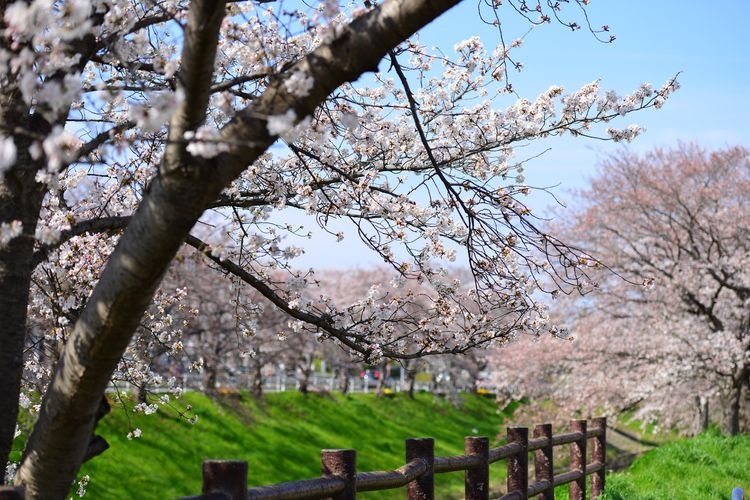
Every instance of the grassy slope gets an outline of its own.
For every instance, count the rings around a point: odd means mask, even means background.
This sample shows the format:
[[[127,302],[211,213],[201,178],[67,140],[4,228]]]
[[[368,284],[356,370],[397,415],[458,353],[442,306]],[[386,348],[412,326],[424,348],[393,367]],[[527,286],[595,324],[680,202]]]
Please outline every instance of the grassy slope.
[[[493,400],[467,395],[460,409],[433,395],[419,394],[413,401],[400,394],[394,398],[378,399],[373,395],[328,396],[282,393],[269,395],[260,403],[248,397],[222,398],[216,403],[199,394],[188,394],[183,402],[192,404],[200,419],[197,425],[190,425],[173,410],[163,409],[154,415],[127,415],[117,408],[100,423],[98,431],[108,439],[112,449],[84,466],[82,473],[91,475],[87,499],[175,498],[200,492],[200,465],[204,458],[244,459],[250,463],[250,486],[314,477],[320,474],[319,454],[320,448],[355,448],[358,452],[358,471],[393,469],[403,464],[403,440],[408,437],[433,436],[436,440],[436,454],[444,456],[463,453],[463,436],[475,434],[495,437],[501,429],[505,415],[498,415]],[[728,499],[734,485],[750,490],[750,436],[724,437],[710,433],[700,437],[666,444],[639,458],[626,473],[608,475],[606,498],[610,500]],[[437,498],[463,498],[463,473],[436,475]],[[505,461],[492,466],[492,491],[499,491],[505,475]],[[360,493],[361,498],[403,498],[403,491]],[[143,438],[128,441],[125,434],[136,426],[143,430]],[[561,500],[567,498],[567,487],[560,487],[557,492]],[[564,465],[565,457],[561,456],[556,465]]]
[[[659,447],[638,458],[626,472],[607,476],[607,500],[657,500],[730,499],[732,487],[741,486],[747,492],[750,487],[750,436],[724,437],[711,432],[693,439],[682,440]]]
[[[475,396],[465,397],[461,409],[429,394],[419,394],[413,401],[400,394],[393,398],[378,399],[371,395],[329,396],[280,393],[267,395],[265,401],[257,402],[250,398],[224,398],[216,405],[200,394],[188,394],[185,398],[199,416],[199,423],[191,425],[168,410],[160,410],[156,415],[129,415],[116,409],[101,422],[98,430],[110,443],[112,449],[84,466],[82,473],[91,476],[87,497],[113,499],[144,498],[173,498],[200,492],[201,461],[206,458],[243,459],[249,462],[249,481],[251,486],[314,477],[320,474],[320,448],[357,448],[358,471],[394,469],[404,463],[404,438],[430,436],[436,439],[436,455],[463,454],[463,436],[475,434],[489,436],[493,441],[501,427],[502,415],[498,415],[493,401]],[[436,476],[436,488],[441,498],[462,497],[463,473]],[[395,489],[389,496],[384,491],[361,494],[363,498],[403,498],[403,492]],[[492,472],[497,486],[503,482],[505,464],[493,466]],[[125,436],[128,430],[136,427],[143,429],[143,437],[129,441]]]

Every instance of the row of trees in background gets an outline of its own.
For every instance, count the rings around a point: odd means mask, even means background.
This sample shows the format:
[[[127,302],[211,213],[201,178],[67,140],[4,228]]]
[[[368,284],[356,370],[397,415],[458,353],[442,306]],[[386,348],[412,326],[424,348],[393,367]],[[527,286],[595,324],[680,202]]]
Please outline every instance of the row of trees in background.
[[[139,356],[141,360],[149,359],[149,377],[143,378],[140,386],[132,377],[121,380],[143,390],[144,396],[155,381],[161,381],[153,387],[163,387],[170,376],[190,374],[202,376],[202,389],[213,394],[221,384],[236,389],[249,389],[255,396],[262,396],[264,383],[269,375],[290,379],[301,392],[324,389],[329,387],[312,387],[312,376],[325,368],[325,373],[336,379],[335,390],[348,392],[353,377],[360,378],[366,366],[361,358],[322,338],[303,331],[295,321],[251,287],[236,279],[214,280],[215,272],[203,260],[186,257],[180,259],[172,266],[163,286],[181,286],[189,288],[182,309],[173,313],[174,321],[183,325],[182,341],[184,345],[176,352],[158,345],[151,345],[152,350]],[[402,391],[413,396],[416,374],[429,375],[428,386],[433,390],[454,392],[460,388],[475,389],[485,370],[484,350],[474,350],[459,356],[440,355],[408,360],[383,360],[367,371],[371,382],[379,393],[393,382],[387,374],[398,373]],[[347,304],[376,290],[380,293],[387,293],[393,276],[387,267],[359,271],[330,270],[320,272],[320,282],[316,289],[318,293],[342,304]],[[150,325],[143,323],[143,334],[152,334]]]
[[[570,222],[560,229],[567,239],[582,246],[605,265],[598,274],[599,289],[581,301],[563,297],[556,304],[555,315],[570,324],[574,338],[568,347],[555,342],[526,342],[495,353],[496,381],[512,394],[536,399],[553,398],[570,408],[605,408],[614,413],[629,409],[646,418],[656,417],[661,424],[690,429],[695,421],[703,422],[701,400],[709,399],[727,434],[750,430],[750,180],[750,151],[739,146],[710,152],[691,144],[682,144],[670,150],[660,149],[641,155],[625,151],[603,162],[588,188],[578,193],[573,216],[564,216]]]
[[[660,149],[643,155],[623,151],[602,163],[589,188],[578,192],[573,215],[565,215],[569,223],[555,229],[601,264],[596,291],[584,297],[560,296],[552,308],[558,324],[568,324],[572,333],[571,342],[527,336],[510,346],[460,355],[401,361],[401,366],[411,378],[417,370],[446,375],[445,379],[475,387],[483,371],[489,374],[502,399],[523,397],[532,401],[557,400],[568,411],[633,411],[637,416],[693,432],[704,423],[705,400],[710,400],[725,431],[731,434],[750,429],[750,209],[750,151],[739,147],[708,152],[693,144],[683,144],[671,150]],[[183,274],[177,281],[194,289],[194,306],[202,311],[187,330],[187,339],[194,338],[192,356],[202,359],[207,388],[213,388],[217,371],[249,366],[254,374],[254,392],[260,395],[263,369],[281,363],[297,372],[302,390],[306,389],[315,359],[323,359],[342,380],[338,388],[345,391],[348,375],[361,369],[361,360],[341,349],[294,329],[295,322],[238,280],[215,282],[204,278],[194,262],[185,261],[173,268],[172,273]],[[387,269],[321,272],[318,292],[343,304],[374,291],[391,287]]]

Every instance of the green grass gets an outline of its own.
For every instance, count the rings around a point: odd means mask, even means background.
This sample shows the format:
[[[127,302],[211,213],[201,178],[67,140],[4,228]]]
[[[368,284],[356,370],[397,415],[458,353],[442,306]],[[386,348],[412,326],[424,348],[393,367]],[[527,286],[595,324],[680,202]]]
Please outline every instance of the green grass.
[[[187,394],[179,404],[191,404],[199,422],[192,426],[173,409],[163,407],[154,415],[134,415],[117,408],[100,422],[97,432],[107,439],[112,448],[83,466],[82,473],[90,476],[87,499],[165,499],[197,494],[201,488],[201,462],[208,458],[248,460],[250,486],[317,477],[320,473],[320,450],[324,448],[356,448],[358,471],[394,469],[404,464],[404,438],[433,436],[438,456],[463,454],[463,436],[476,434],[490,437],[494,447],[513,408],[499,415],[493,399],[464,394],[460,408],[431,394],[417,394],[413,401],[401,394],[379,400],[374,394],[332,395],[288,393],[269,394],[259,402],[245,394],[221,397],[214,401],[200,394]],[[715,432],[693,439],[670,442],[643,455],[625,473],[607,475],[606,500],[711,499],[729,499],[734,485],[750,490],[750,436],[724,437]],[[436,475],[436,496],[442,499],[463,498],[463,472]],[[505,460],[491,467],[491,492],[501,492],[505,479]],[[363,499],[403,498],[405,492],[401,489],[358,494]],[[127,440],[127,432],[137,427],[143,431],[142,438]],[[555,465],[565,466],[567,447],[563,447]],[[558,499],[567,499],[567,486],[557,488]]]
[[[638,458],[626,472],[607,476],[606,500],[656,500],[729,499],[733,487],[740,486],[747,491],[750,487],[750,436],[726,437],[712,431],[693,439],[687,439],[667,444],[651,451]]]
[[[504,416],[498,414],[494,400],[471,395],[464,396],[460,408],[430,394],[418,394],[413,401],[402,395],[379,399],[372,395],[303,395],[295,393],[274,393],[259,402],[246,395],[219,398],[216,403],[201,394],[187,394],[182,402],[190,404],[200,420],[192,426],[170,409],[161,409],[154,415],[129,415],[117,408],[100,422],[97,432],[105,437],[111,445],[111,449],[83,466],[81,473],[91,476],[87,496],[95,499],[172,498],[201,493],[201,461],[210,458],[248,460],[250,486],[315,477],[320,475],[320,449],[325,448],[355,448],[357,452],[357,468],[361,471],[394,469],[404,464],[404,439],[411,437],[435,437],[435,453],[439,456],[463,454],[463,436],[476,434],[490,437],[494,446]],[[436,475],[436,490],[441,498],[463,498],[463,472]],[[363,498],[403,498],[403,490],[359,494]],[[505,477],[504,463],[492,467],[494,489],[499,488]],[[126,433],[136,427],[143,431],[142,438],[127,440]]]

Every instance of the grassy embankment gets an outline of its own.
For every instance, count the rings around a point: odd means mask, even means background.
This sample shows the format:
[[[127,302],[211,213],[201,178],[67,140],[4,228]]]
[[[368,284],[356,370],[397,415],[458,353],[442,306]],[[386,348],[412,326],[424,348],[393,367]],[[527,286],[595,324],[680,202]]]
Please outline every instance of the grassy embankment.
[[[625,472],[608,476],[606,500],[666,500],[729,499],[733,487],[741,485],[747,493],[750,487],[750,436],[745,435],[732,437],[722,436],[715,432],[710,432],[695,438],[676,441],[652,450],[635,460],[629,469]]]
[[[126,415],[122,410],[114,409],[100,424],[97,432],[105,437],[111,445],[110,449],[84,466],[82,473],[90,475],[87,497],[98,499],[171,498],[200,493],[201,463],[204,458],[240,459],[249,461],[249,481],[251,486],[320,476],[320,448],[356,448],[358,470],[388,470],[404,465],[404,438],[428,436],[435,438],[436,456],[463,454],[463,436],[484,435],[494,440],[502,426],[503,414],[498,414],[494,400],[471,395],[465,396],[460,408],[430,394],[418,394],[413,401],[400,394],[392,398],[377,399],[374,395],[302,395],[295,393],[269,394],[260,402],[248,397],[223,397],[215,404],[200,394],[187,394],[183,402],[190,403],[200,420],[193,426],[166,408],[153,415]],[[436,475],[436,488],[442,498],[463,498],[463,473]],[[360,494],[364,498],[403,498],[403,490]],[[504,482],[504,463],[493,466],[495,491]],[[143,433],[139,439],[127,440],[126,433],[138,427]]]
[[[440,456],[462,454],[464,436],[473,434],[489,436],[497,446],[496,435],[503,433],[507,414],[498,414],[493,400],[465,394],[461,408],[428,394],[419,394],[414,401],[402,395],[381,399],[371,395],[301,395],[297,393],[268,394],[264,401],[256,401],[249,397],[224,397],[215,402],[199,394],[187,394],[181,403],[192,405],[200,420],[193,426],[168,407],[150,416],[128,414],[117,408],[101,422],[97,432],[105,436],[112,448],[84,466],[82,473],[91,476],[87,499],[165,499],[200,493],[200,466],[204,458],[244,459],[250,463],[250,486],[314,477],[320,474],[319,453],[321,448],[356,448],[358,453],[358,470],[385,470],[402,466],[404,458],[403,440],[408,437],[430,436],[436,438],[436,454]],[[661,446],[640,457],[626,472],[607,475],[607,500],[728,499],[734,485],[750,490],[750,436],[724,437],[713,432],[694,439],[678,440]],[[463,498],[463,473],[436,475],[437,498]],[[505,461],[491,467],[493,493],[503,490]],[[360,494],[364,499],[403,498],[403,490]],[[127,440],[126,433],[138,427],[144,433],[140,439]],[[567,449],[561,449],[555,465],[565,466]],[[567,487],[559,487],[556,492],[561,500],[567,498]],[[618,452],[608,449],[608,462]],[[658,437],[647,431],[648,439]]]

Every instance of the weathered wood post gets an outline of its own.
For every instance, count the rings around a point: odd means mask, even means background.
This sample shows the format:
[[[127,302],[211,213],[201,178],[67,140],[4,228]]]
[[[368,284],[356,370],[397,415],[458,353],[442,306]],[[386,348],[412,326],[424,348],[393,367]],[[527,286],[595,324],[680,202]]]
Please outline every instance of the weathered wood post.
[[[591,478],[591,490],[590,494],[591,498],[596,498],[602,494],[605,488],[606,444],[606,417],[602,417],[592,419],[592,427],[600,431],[600,435],[594,438],[592,444],[592,462],[598,462],[602,464],[601,469],[593,474]]]
[[[229,460],[204,460],[202,468],[203,475],[202,494],[217,493],[224,493],[231,500],[246,500],[248,487],[247,485],[248,465],[247,461]]]
[[[508,474],[507,483],[508,494],[517,490],[521,495],[522,499],[528,499],[528,428],[523,427],[507,428],[507,435],[509,444],[516,443],[520,444],[521,449],[518,453],[509,457],[507,461]]]
[[[548,487],[541,492],[539,498],[545,500],[554,500],[554,478],[553,457],[552,428],[552,424],[542,424],[536,426],[533,433],[533,438],[546,438],[548,444],[542,448],[535,451],[535,479],[537,482],[548,481]]]
[[[586,496],[586,466],[587,420],[573,420],[571,423],[571,431],[583,433],[580,438],[570,444],[570,452],[571,470],[580,471],[582,475],[576,480],[570,483],[569,492],[570,490],[570,500],[585,500]]]
[[[489,439],[486,437],[465,437],[465,442],[464,451],[465,455],[479,456],[480,460],[479,466],[465,471],[465,500],[488,500],[489,496]]]
[[[346,485],[343,491],[332,497],[335,500],[354,500],[356,497],[356,451],[353,449],[325,449],[321,451],[322,473],[323,477],[338,477],[344,480]]]
[[[421,458],[427,463],[427,472],[407,485],[407,500],[434,500],[434,439],[430,438],[411,438],[406,440],[406,461],[407,463],[416,458]]]
[[[0,485],[0,500],[24,500],[25,492],[24,488],[22,487],[4,486]]]

